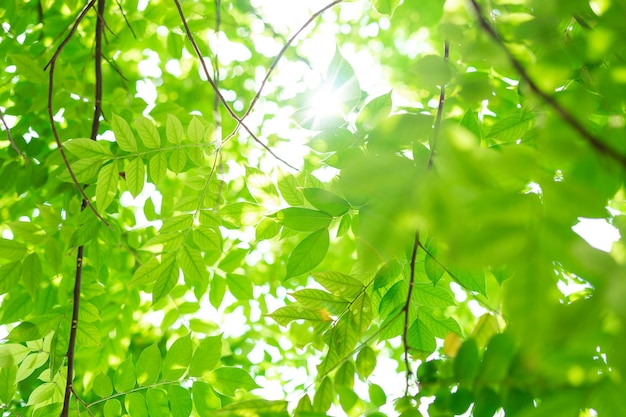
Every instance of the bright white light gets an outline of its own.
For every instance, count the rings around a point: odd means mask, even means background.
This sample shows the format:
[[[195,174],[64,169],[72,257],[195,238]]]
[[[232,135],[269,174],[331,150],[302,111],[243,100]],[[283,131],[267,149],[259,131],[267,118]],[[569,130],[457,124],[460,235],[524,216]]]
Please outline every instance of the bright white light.
[[[590,245],[595,248],[606,252],[610,252],[613,243],[621,238],[618,230],[605,219],[579,218],[579,223],[571,228]]]

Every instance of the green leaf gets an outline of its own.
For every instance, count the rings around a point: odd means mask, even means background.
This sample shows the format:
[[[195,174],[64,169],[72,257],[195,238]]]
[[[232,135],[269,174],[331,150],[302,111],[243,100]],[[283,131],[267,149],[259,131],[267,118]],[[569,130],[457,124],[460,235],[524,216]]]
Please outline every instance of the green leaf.
[[[333,193],[324,189],[314,188],[304,188],[302,191],[306,199],[316,208],[334,217],[338,217],[346,213],[350,209],[350,204],[345,200]]]
[[[104,160],[111,159],[113,155],[110,150],[103,145],[101,143],[88,138],[78,138],[65,141],[62,146],[79,158],[83,158],[95,160]]]
[[[0,366],[0,401],[5,404],[9,404],[13,398],[16,392],[17,386],[17,379],[16,381],[17,371],[18,367],[14,365],[12,366]]]
[[[34,298],[39,288],[43,273],[42,265],[38,254],[35,252],[26,256],[23,262],[21,271],[22,281],[29,294]]]
[[[113,391],[113,385],[110,378],[106,374],[98,373],[94,379],[93,384],[93,390],[95,394],[102,398],[110,396]]]
[[[253,299],[253,284],[251,280],[245,276],[236,274],[226,274],[226,281],[229,289],[231,293],[236,299],[241,300],[248,300]]]
[[[221,218],[237,227],[254,225],[259,222],[266,209],[263,207],[257,204],[246,202],[239,202],[225,205],[220,211]]]
[[[122,414],[122,406],[119,400],[115,399],[110,399],[105,402],[103,409],[104,415],[106,417],[120,417]]]
[[[155,185],[160,185],[165,178],[167,171],[167,159],[164,153],[158,153],[150,159],[148,166],[150,177]]]
[[[190,282],[200,284],[205,284],[209,282],[209,277],[206,265],[199,251],[193,249],[185,245],[181,249],[179,253],[178,261],[186,279],[189,278]]]
[[[193,349],[190,337],[187,335],[176,340],[168,350],[163,366],[163,379],[168,380],[175,380],[180,378],[185,374],[192,359],[192,353]]]
[[[16,67],[20,76],[33,83],[43,85],[48,83],[48,77],[42,69],[42,66],[35,61],[27,54],[20,54],[8,53],[7,55]]]
[[[436,287],[429,283],[414,282],[413,301],[421,306],[434,307],[445,307],[455,305],[454,299],[449,291],[439,286]]]
[[[202,251],[213,251],[221,253],[222,251],[222,237],[218,230],[214,228],[208,227],[202,225],[193,230],[192,235],[194,241]]]
[[[482,381],[489,383],[495,383],[500,381],[505,378],[508,374],[509,367],[516,352],[516,347],[512,336],[506,332],[492,337],[488,345],[481,364],[478,378]]]
[[[167,296],[174,287],[178,281],[179,273],[178,263],[176,261],[176,256],[174,251],[172,253],[164,255],[160,264],[157,277],[152,292],[152,300],[153,304]]]
[[[30,376],[34,371],[38,369],[42,366],[47,362],[49,358],[49,354],[45,352],[37,352],[28,355],[20,364],[18,369],[17,376],[17,381],[22,381]]]
[[[292,320],[306,320],[316,322],[330,321],[330,317],[321,315],[319,310],[312,310],[294,306],[287,306],[279,308],[272,313],[267,315],[281,325],[286,327]]]
[[[469,130],[478,140],[482,139],[482,131],[480,126],[480,122],[478,118],[476,113],[470,108],[468,108],[463,117],[460,123],[463,127]]]
[[[400,3],[400,0],[373,0],[373,4],[377,11],[382,14],[388,15],[392,15],[393,13]]]
[[[19,364],[28,354],[31,350],[27,347],[23,345],[14,343],[10,343],[6,344],[0,344],[0,368],[11,367]]]
[[[125,400],[125,407],[130,417],[148,417],[149,415],[148,409],[146,403],[146,399],[142,393],[133,392],[126,395]]]
[[[471,291],[475,291],[487,297],[486,290],[486,280],[484,272],[476,272],[454,269],[456,270],[452,271],[458,283],[466,289]]]
[[[356,330],[361,333],[365,333],[369,327],[373,317],[372,307],[370,297],[363,291],[354,301],[351,306],[350,309],[353,315],[355,327]]]
[[[187,133],[190,140],[194,143],[199,143],[204,136],[204,126],[198,118],[194,116],[191,121],[188,127]]]
[[[184,149],[180,148],[176,148],[171,154],[169,160],[169,166],[171,170],[175,173],[180,173],[184,171],[187,161],[187,157]]]
[[[290,294],[293,297],[302,305],[310,309],[327,308],[332,314],[338,314],[344,310],[344,308],[348,306],[349,302],[341,299],[332,294],[322,290],[314,289],[302,289]]]
[[[96,201],[98,209],[102,214],[113,200],[117,192],[119,177],[119,170],[117,165],[117,161],[114,160],[113,162],[102,167],[99,171],[96,186]]]
[[[152,121],[143,116],[140,116],[134,120],[134,125],[140,138],[145,146],[150,149],[156,149],[160,147],[160,139],[159,134],[157,130]]]
[[[138,386],[145,386],[153,384],[157,381],[161,366],[161,355],[157,345],[153,344],[143,350],[138,359],[135,370]]]
[[[327,229],[321,229],[314,232],[301,241],[295,248],[291,254],[287,263],[287,268],[286,279],[309,271],[321,263],[328,251],[329,245],[329,235]]]
[[[191,395],[189,391],[177,385],[170,385],[168,388],[168,395],[171,411],[173,417],[189,417],[191,413],[192,409],[192,400]]]
[[[214,389],[222,395],[234,397],[237,390],[241,389],[242,390],[249,391],[260,387],[245,370],[235,367],[222,367],[214,370],[207,376],[207,380],[211,383]]]
[[[148,412],[149,417],[170,417],[170,408],[167,395],[165,391],[155,388],[149,388],[146,392],[146,401]]]
[[[192,377],[204,377],[215,367],[221,358],[222,346],[222,336],[210,336],[201,340],[200,345],[196,348],[189,366],[189,375]]]
[[[297,231],[314,231],[328,227],[332,218],[331,216],[323,212],[304,208],[291,207],[278,211],[275,215],[279,222],[284,226]]]
[[[371,347],[366,346],[362,349],[361,349],[357,355],[356,362],[356,369],[359,374],[362,378],[367,378],[372,373],[376,366],[377,360],[377,355]]]
[[[298,181],[294,175],[288,174],[280,177],[277,184],[280,192],[283,198],[289,205],[294,206],[300,206],[304,204],[304,199],[301,191],[299,185]]]
[[[336,296],[343,297],[350,299],[353,299],[360,294],[363,289],[363,284],[356,279],[348,275],[334,271],[324,271],[320,272],[312,273],[313,278],[325,288]]]
[[[125,173],[127,186],[129,191],[133,197],[137,197],[142,190],[144,186],[145,168],[142,158],[134,158],[126,164],[126,169]]]
[[[100,346],[102,336],[98,327],[94,324],[83,321],[79,321],[77,329],[77,333],[76,340],[78,344],[84,347],[93,347]]]
[[[339,105],[342,109],[343,113],[347,113],[354,109],[360,100],[361,94],[361,89],[354,70],[350,64],[342,55],[338,47],[336,47],[335,53],[329,65],[326,76],[326,83],[328,83],[329,87],[337,96],[332,98],[339,102],[333,105]]]
[[[454,361],[454,368],[455,378],[462,383],[472,383],[477,375],[479,363],[479,355],[478,348],[475,339],[471,338],[466,340],[460,348]]]
[[[0,238],[0,259],[12,261],[16,261],[22,259],[26,253],[26,246],[21,243],[11,240]]]
[[[120,364],[115,373],[113,380],[114,387],[117,392],[124,392],[129,391],[135,387],[136,378],[135,369],[134,365],[131,358],[129,358]]]
[[[430,241],[427,245],[428,252],[425,259],[424,265],[426,274],[431,282],[436,286],[438,282],[443,276],[444,272],[445,272],[443,266],[436,260],[437,256],[436,246]]]
[[[199,381],[194,381],[192,387],[192,397],[195,408],[200,416],[210,416],[214,415],[214,410],[221,408],[221,401],[211,386],[205,382]]]
[[[334,379],[335,385],[341,385],[349,389],[354,389],[354,382],[355,366],[352,361],[345,361],[339,368],[335,374],[335,378]]]
[[[182,124],[178,118],[172,114],[167,114],[166,131],[166,137],[169,142],[176,145],[180,144],[183,140],[184,136],[184,130]]]
[[[282,226],[273,219],[269,218],[264,218],[256,227],[255,240],[260,241],[272,238],[278,234]]]
[[[376,406],[380,407],[387,403],[387,397],[383,389],[379,385],[375,384],[370,384],[368,389],[368,393],[371,403]]]
[[[425,352],[427,354],[434,352],[436,348],[436,342],[435,337],[425,324],[420,320],[418,319],[413,322],[408,331],[407,336],[407,342],[410,347],[417,350]]]
[[[392,107],[392,92],[391,89],[388,93],[374,98],[367,103],[359,113],[356,120],[356,126],[359,131],[366,132],[374,128],[376,125],[387,117],[391,111]]]
[[[506,142],[512,142],[520,139],[527,130],[531,127],[531,123],[534,118],[534,114],[522,111],[520,111],[515,114],[510,115],[499,119],[491,128],[486,137],[487,138],[495,139]]]
[[[128,124],[124,119],[117,115],[113,113],[112,120],[112,129],[119,147],[126,152],[137,153],[138,151],[136,140]]]
[[[327,375],[322,381],[318,387],[315,393],[313,401],[313,411],[321,413],[325,413],[329,410],[332,403],[334,399],[334,392],[331,380]]]

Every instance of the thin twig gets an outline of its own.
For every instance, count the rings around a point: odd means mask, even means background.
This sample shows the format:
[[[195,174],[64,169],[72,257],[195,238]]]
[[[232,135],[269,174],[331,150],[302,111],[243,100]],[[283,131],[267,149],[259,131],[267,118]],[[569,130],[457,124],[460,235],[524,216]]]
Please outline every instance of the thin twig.
[[[73,383],[75,356],[75,348],[76,338],[79,316],[81,287],[82,281],[84,245],[80,245],[78,249],[76,261],[76,269],[73,296],[73,302],[71,326],[67,354],[67,372],[66,385],[63,406],[61,417],[68,417],[70,409],[70,398],[74,392],[73,387]],[[91,139],[96,141],[100,123],[103,78],[102,80],[102,37],[105,25],[104,18],[105,4],[106,0],[98,0],[96,23],[95,44],[95,78],[94,109],[91,134]],[[85,209],[89,203],[89,199],[84,197],[81,206],[81,211]],[[76,399],[81,401],[76,394]],[[52,73],[53,67],[50,68]]]
[[[410,269],[409,286],[407,294],[407,298],[402,310],[404,314],[404,325],[402,337],[402,340],[404,348],[404,359],[406,371],[405,383],[406,381],[405,390],[405,397],[408,393],[410,384],[410,377],[413,375],[409,361],[409,351],[408,336],[410,313],[410,307],[414,288],[415,276],[415,268],[417,251],[420,246],[420,242],[419,231],[416,231],[409,265]]]
[[[313,14],[289,39],[278,54],[268,69],[266,75],[262,81],[260,87],[247,110],[241,118],[242,121],[246,119],[259,99],[265,86],[268,82],[269,78],[277,66],[280,60],[291,45],[304,30],[318,17],[327,10],[344,1],[345,0],[335,0]],[[240,125],[238,124],[228,136],[224,139],[224,143],[228,142],[231,138],[235,136],[239,129]]]
[[[531,90],[553,109],[559,115],[561,119],[578,133],[581,137],[585,139],[590,146],[598,152],[605,155],[625,167],[626,167],[626,155],[622,155],[616,150],[610,147],[590,131],[578,120],[561,105],[557,101],[555,97],[543,91],[535,81],[530,76],[522,64],[507,47],[495,30],[489,23],[483,15],[481,9],[476,0],[469,0],[476,13],[480,25],[484,30],[504,51],[511,64],[517,71],[523,80],[527,83]]]
[[[177,8],[188,39],[190,42],[199,60],[202,69],[209,83],[222,104],[233,119],[246,130],[253,140],[259,144],[263,148],[272,156],[287,166],[297,171],[297,168],[296,168],[274,153],[270,147],[261,141],[232,109],[219,90],[209,71],[202,54],[189,27],[179,0],[173,0]]]
[[[10,132],[10,129],[4,118],[4,116],[2,111],[0,108],[0,120],[3,125],[4,125],[7,136],[7,138],[11,144],[11,145],[16,152],[24,159],[24,161],[28,162],[26,155],[24,154],[14,141]]]
[[[137,37],[135,33],[133,28],[128,20],[126,15],[121,4],[119,0],[116,0],[116,2],[121,13],[124,19],[127,26],[131,32],[132,36],[136,39],[137,39]]]
[[[428,169],[432,168],[433,162],[433,158],[436,152],[438,138],[438,134],[440,129],[441,122],[445,100],[445,92],[446,84],[443,84],[440,89],[440,93],[438,107],[434,127],[434,135],[428,162]],[[449,43],[447,39],[444,43],[444,62],[448,63],[449,55]]]
[[[277,66],[278,63],[290,46],[307,27],[323,13],[343,1],[344,0],[335,0],[333,1],[316,12],[293,34],[279,52],[270,66],[259,88],[248,109],[241,119],[244,120],[249,114],[258,100],[269,78]]]

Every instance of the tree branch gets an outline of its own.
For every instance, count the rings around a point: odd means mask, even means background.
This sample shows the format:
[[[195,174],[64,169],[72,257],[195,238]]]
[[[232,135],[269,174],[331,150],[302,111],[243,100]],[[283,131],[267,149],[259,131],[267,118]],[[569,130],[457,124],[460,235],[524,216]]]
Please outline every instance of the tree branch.
[[[63,49],[75,33],[80,23],[88,11],[95,4],[96,0],[91,0],[77,17],[68,34],[57,48],[51,59],[44,68],[44,70],[49,69],[49,80],[47,104],[47,109],[52,133],[65,166],[74,184],[77,188],[82,197],[86,202],[87,206],[92,210],[96,217],[108,227],[108,223],[97,211],[90,201],[83,188],[75,176],[63,147],[55,125],[53,107],[54,78],[56,62]]]
[[[409,286],[407,294],[407,298],[402,310],[404,314],[404,327],[402,335],[402,340],[404,348],[404,359],[406,371],[405,388],[405,395],[408,395],[410,383],[410,379],[412,372],[409,361],[409,351],[408,338],[410,305],[414,288],[415,276],[415,267],[417,251],[421,244],[420,241],[419,232],[418,230],[415,234],[414,242],[411,255],[410,264],[410,271]]]
[[[594,149],[599,153],[607,156],[611,159],[625,167],[626,167],[626,155],[621,154],[616,150],[610,147],[602,141],[599,137],[595,135],[561,105],[557,101],[555,97],[543,91],[535,81],[530,76],[522,64],[510,51],[494,29],[485,18],[479,5],[476,0],[469,0],[476,13],[480,25],[484,30],[504,51],[511,64],[534,93],[538,96],[554,110],[564,122],[570,126],[575,131]]]
[[[222,104],[233,119],[246,130],[253,140],[259,144],[263,148],[272,156],[287,166],[297,171],[297,168],[296,168],[274,153],[270,147],[261,141],[232,109],[224,98],[209,71],[202,54],[190,30],[179,0],[173,0],[177,8],[188,39],[190,42],[199,60],[202,69],[209,83]]]
[[[14,141],[10,132],[10,129],[4,118],[4,116],[2,110],[0,110],[0,120],[3,125],[4,125],[7,136],[7,138],[11,144],[11,145],[16,152],[23,158],[25,162],[29,162],[26,156],[17,145]]]
[[[446,86],[445,84],[441,86],[438,106],[434,128],[434,133],[432,145],[430,154],[428,162],[428,168],[431,169],[433,164],[433,158],[435,154],[436,150],[439,133],[445,100],[445,90]],[[448,63],[449,55],[449,43],[447,39],[444,43],[444,62]]]
[[[61,413],[61,417],[68,417],[70,409],[70,401],[72,393],[74,393],[73,384],[76,338],[79,316],[81,287],[83,267],[84,245],[80,245],[78,249],[76,261],[76,269],[73,296],[73,302],[71,326],[67,354],[67,374],[63,408]],[[102,80],[102,37],[105,25],[104,18],[105,4],[106,0],[98,0],[95,40],[95,77],[94,110],[91,134],[91,139],[96,141],[100,123],[103,78]],[[81,206],[81,211],[85,209],[89,203],[89,199],[84,197]]]

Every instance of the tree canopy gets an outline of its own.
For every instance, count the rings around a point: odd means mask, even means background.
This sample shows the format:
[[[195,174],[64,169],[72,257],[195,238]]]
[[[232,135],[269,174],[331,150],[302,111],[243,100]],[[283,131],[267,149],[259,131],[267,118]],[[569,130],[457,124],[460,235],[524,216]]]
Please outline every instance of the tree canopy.
[[[626,416],[626,188],[626,33],[624,0],[145,0],[4,0],[0,9],[0,408],[3,416],[187,417],[192,416],[385,416],[562,417]],[[593,247],[572,229],[583,219],[603,219],[622,233],[609,252]]]

